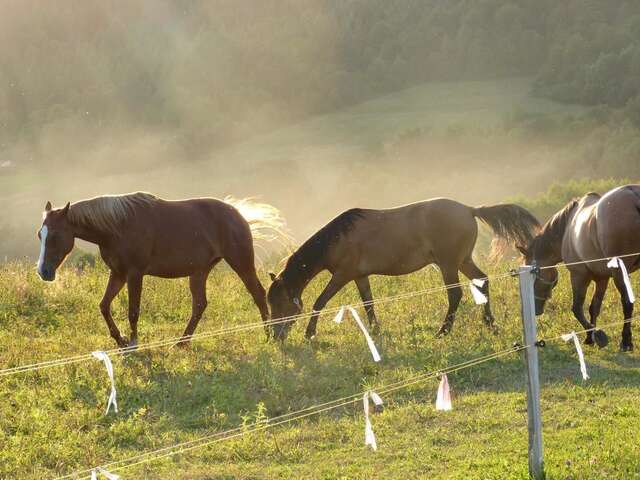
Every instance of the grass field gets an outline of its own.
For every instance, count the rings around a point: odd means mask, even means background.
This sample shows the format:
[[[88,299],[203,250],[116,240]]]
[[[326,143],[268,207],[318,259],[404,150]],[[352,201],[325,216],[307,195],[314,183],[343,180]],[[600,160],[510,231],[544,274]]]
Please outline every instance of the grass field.
[[[480,312],[466,292],[453,333],[444,339],[433,338],[446,310],[446,295],[441,292],[378,305],[383,333],[375,339],[384,360],[375,365],[359,331],[351,319],[334,325],[329,314],[321,318],[317,340],[308,344],[303,338],[303,325],[297,323],[284,347],[265,342],[262,329],[198,341],[187,351],[163,348],[114,357],[120,413],[103,416],[109,389],[103,364],[93,361],[0,378],[0,479],[51,478],[197,438],[336,399],[507,348],[521,338],[517,279],[506,277],[492,283],[494,313],[501,331],[494,337],[482,325]],[[410,478],[527,479],[527,436],[523,362],[517,353],[449,375],[455,410],[445,413],[433,409],[438,380],[430,380],[383,396],[386,410],[371,417],[379,448],[375,453],[364,446],[362,401],[309,418],[117,472],[125,479]],[[607,329],[613,341],[605,350],[584,347],[591,380],[583,383],[573,346],[551,341],[541,352],[542,404],[546,468],[551,479],[640,479],[640,361],[637,353],[618,354],[620,327]],[[97,308],[108,275],[101,264],[81,274],[66,268],[52,285],[41,282],[30,265],[12,262],[0,268],[0,369],[113,347]],[[141,343],[180,335],[191,305],[186,282],[145,279],[141,320]],[[208,289],[210,304],[198,332],[260,320],[236,276],[222,267],[211,276]],[[539,322],[540,336],[551,337],[580,327],[570,313],[568,278],[564,272],[551,305]],[[430,268],[411,276],[373,279],[374,295],[380,298],[442,285],[437,270]],[[610,290],[599,323],[604,324],[622,319],[616,295]],[[330,307],[359,301],[354,287],[349,287],[330,303]],[[115,317],[125,332],[126,294],[114,301]],[[302,298],[310,305],[327,278],[315,280]],[[505,272],[516,264],[480,262],[493,274]]]

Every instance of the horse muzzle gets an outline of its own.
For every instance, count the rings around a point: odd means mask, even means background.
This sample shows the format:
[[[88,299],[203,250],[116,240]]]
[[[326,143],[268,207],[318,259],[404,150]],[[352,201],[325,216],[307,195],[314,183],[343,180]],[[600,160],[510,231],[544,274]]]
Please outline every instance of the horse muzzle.
[[[49,281],[50,282],[55,280],[56,273],[55,269],[54,269],[50,267],[43,267],[38,269],[38,273],[41,279],[45,281]]]

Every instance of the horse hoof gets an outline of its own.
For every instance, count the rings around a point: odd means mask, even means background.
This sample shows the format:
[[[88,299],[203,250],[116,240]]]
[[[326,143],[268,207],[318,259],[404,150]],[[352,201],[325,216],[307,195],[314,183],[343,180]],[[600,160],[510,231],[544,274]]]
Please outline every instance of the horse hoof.
[[[188,339],[182,339],[180,340],[174,344],[173,344],[172,348],[179,348],[183,350],[189,349],[190,347],[190,340]]]
[[[593,336],[589,335],[585,338],[584,344],[585,342],[585,345],[594,345],[594,343]]]
[[[601,330],[595,330],[593,333],[593,337],[596,344],[599,348],[603,348],[607,346],[609,342],[609,339],[605,332]]]
[[[621,343],[620,348],[620,352],[631,352],[635,349],[634,348],[633,344],[627,344]]]
[[[436,334],[436,338],[441,338],[449,334],[450,332],[450,327],[446,326],[443,325],[438,331]]]
[[[490,332],[494,335],[495,335],[499,334],[499,330],[498,327],[493,324],[486,323],[486,325]]]

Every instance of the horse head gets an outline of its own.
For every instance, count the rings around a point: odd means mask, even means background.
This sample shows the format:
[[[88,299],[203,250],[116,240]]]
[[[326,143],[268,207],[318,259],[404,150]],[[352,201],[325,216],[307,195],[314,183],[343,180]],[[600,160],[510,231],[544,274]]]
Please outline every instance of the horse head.
[[[56,271],[73,248],[74,244],[74,234],[71,224],[68,219],[69,203],[64,207],[59,209],[52,209],[51,203],[47,202],[43,216],[43,221],[37,235],[40,240],[40,253],[37,266],[38,273],[43,280],[52,282],[55,278]]]
[[[542,315],[547,301],[552,297],[552,292],[558,282],[559,274],[555,265],[557,261],[554,256],[545,254],[543,249],[538,247],[537,236],[528,247],[518,247],[519,251],[524,255],[525,264],[537,267],[535,274],[534,288],[535,310],[536,315]]]
[[[297,297],[291,297],[281,276],[277,276],[271,272],[272,283],[267,291],[267,298],[270,308],[274,338],[280,340],[285,340],[291,326],[295,321],[294,317],[298,315],[302,312],[302,305],[301,300]]]

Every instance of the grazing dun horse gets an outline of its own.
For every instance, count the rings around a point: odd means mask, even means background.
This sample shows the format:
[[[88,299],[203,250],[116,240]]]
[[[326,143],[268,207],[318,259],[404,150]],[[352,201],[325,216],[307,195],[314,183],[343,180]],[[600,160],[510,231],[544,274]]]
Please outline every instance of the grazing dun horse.
[[[541,231],[526,248],[521,249],[527,263],[547,268],[541,270],[534,284],[536,314],[542,315],[545,305],[558,281],[558,272],[554,265],[560,262],[571,263],[620,256],[628,272],[636,271],[640,266],[640,255],[625,256],[640,251],[640,185],[628,185],[611,190],[603,196],[596,193],[591,193],[570,202],[547,222]],[[594,329],[587,332],[586,343],[605,347],[609,337],[601,330],[595,330],[596,322],[611,276],[620,295],[625,321],[633,316],[633,305],[627,293],[621,268],[609,268],[607,260],[598,261],[568,265],[573,293],[573,313],[584,329]],[[621,351],[633,351],[632,332],[630,322],[624,322],[620,347]],[[590,321],[586,318],[583,307],[590,282],[595,282],[595,289],[589,309]]]
[[[57,269],[74,247],[74,239],[79,238],[98,245],[101,256],[110,269],[110,276],[100,308],[111,335],[119,347],[136,347],[138,334],[137,329],[143,278],[147,275],[169,278],[189,277],[189,284],[192,296],[192,315],[184,332],[182,344],[186,343],[194,332],[207,305],[206,292],[206,281],[210,272],[223,258],[242,280],[258,308],[263,319],[268,321],[268,308],[264,289],[257,276],[254,263],[253,239],[266,238],[268,230],[279,233],[284,223],[276,209],[270,206],[245,200],[236,201],[201,198],[176,201],[167,201],[147,193],[138,193],[98,197],[67,205],[63,208],[53,210],[50,201],[46,204],[42,225],[38,233],[41,245],[37,271],[44,281],[54,281]],[[121,335],[112,317],[110,305],[126,283],[128,289],[129,305],[130,341]]]
[[[489,225],[497,235],[518,245],[527,245],[540,224],[529,212],[519,206],[509,204],[480,207],[470,207],[449,199],[438,198],[395,208],[382,210],[352,209],[339,215],[307,240],[288,260],[284,269],[278,276],[271,274],[273,281],[267,295],[273,319],[295,316],[302,311],[301,294],[310,281],[322,271],[328,270],[332,277],[313,306],[313,312],[306,331],[307,339],[315,335],[318,316],[329,300],[350,281],[355,281],[365,307],[370,325],[378,332],[379,326],[374,310],[372,294],[368,277],[373,274],[395,276],[411,273],[433,263],[439,267],[445,284],[459,284],[459,271],[470,279],[482,279],[487,277],[474,263],[472,256],[478,233],[476,217]],[[455,286],[448,290],[449,309],[437,335],[447,334],[452,327],[455,314],[462,296],[461,287]],[[275,338],[284,339],[293,321],[282,321],[273,324]],[[484,307],[484,322],[493,328],[493,316],[488,301]],[[488,298],[488,280],[480,289]]]

